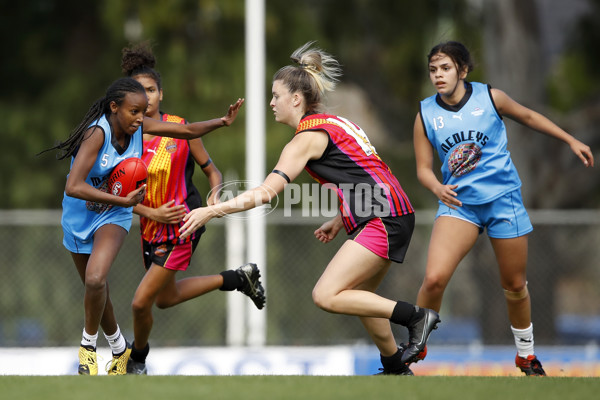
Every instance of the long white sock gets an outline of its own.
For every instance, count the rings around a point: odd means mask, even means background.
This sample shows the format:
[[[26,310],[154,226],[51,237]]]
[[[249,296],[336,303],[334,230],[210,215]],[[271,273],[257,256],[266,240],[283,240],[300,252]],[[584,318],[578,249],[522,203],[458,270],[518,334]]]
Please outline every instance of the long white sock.
[[[511,329],[513,333],[518,353],[519,356],[525,358],[529,355],[534,355],[534,344],[533,327],[532,323],[528,328],[524,329],[517,329],[511,326]]]
[[[111,348],[113,354],[117,355],[123,353],[127,346],[126,340],[121,333],[119,326],[117,324],[117,329],[115,333],[111,335],[104,334],[104,335],[108,342]]]
[[[97,341],[98,335],[98,333],[94,334],[96,335],[91,335],[86,332],[84,327],[83,331],[81,343],[82,346],[90,346],[94,348],[95,350]]]

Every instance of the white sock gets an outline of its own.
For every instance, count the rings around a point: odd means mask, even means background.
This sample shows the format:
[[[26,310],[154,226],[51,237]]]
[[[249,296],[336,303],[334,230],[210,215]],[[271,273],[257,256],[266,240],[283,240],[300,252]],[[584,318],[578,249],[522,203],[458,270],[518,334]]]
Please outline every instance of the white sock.
[[[111,348],[113,354],[120,354],[124,352],[127,346],[126,340],[121,333],[119,326],[117,324],[117,329],[115,333],[111,335],[104,334],[104,335],[108,342]]]
[[[517,329],[511,326],[511,329],[513,333],[518,353],[519,356],[525,358],[529,355],[534,355],[534,344],[533,327],[532,323],[528,328],[524,329]]]
[[[97,341],[98,333],[91,335],[86,332],[84,327],[83,331],[81,343],[82,346],[90,346],[94,348],[95,350]]]

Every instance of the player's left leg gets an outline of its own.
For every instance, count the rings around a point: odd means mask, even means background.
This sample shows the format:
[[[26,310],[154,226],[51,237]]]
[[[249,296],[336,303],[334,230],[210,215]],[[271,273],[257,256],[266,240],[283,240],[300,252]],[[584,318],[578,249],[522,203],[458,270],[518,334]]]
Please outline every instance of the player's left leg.
[[[336,313],[379,319],[387,319],[407,327],[412,326],[412,320],[422,320],[424,314],[431,310],[422,310],[409,303],[387,299],[362,288],[366,283],[381,280],[390,266],[390,261],[377,255],[360,244],[348,239],[330,262],[313,290],[313,300],[316,305],[326,311]],[[424,324],[428,326],[423,331],[423,340],[417,353],[421,351],[425,344],[426,340],[435,325]],[[396,351],[391,346],[387,346],[382,350],[386,353]],[[402,351],[399,357],[403,357]]]
[[[152,263],[150,267],[142,279],[136,290],[132,303],[134,338],[131,348],[131,353],[126,366],[126,370],[127,374],[147,374],[146,363],[146,358],[149,352],[149,346],[148,341],[153,325],[153,321],[152,308],[160,292],[170,282],[174,282],[176,271],[164,268],[156,264]]]
[[[394,337],[389,320],[384,318],[379,318],[359,317],[363,325],[374,343],[380,352],[380,358],[382,365],[380,375],[414,375],[408,366],[401,361],[403,349],[398,346]],[[367,290],[373,292],[377,289],[385,276],[389,268],[388,264],[388,268],[384,268],[372,278],[355,288],[361,290]]]
[[[228,291],[237,290],[248,296],[254,303],[258,309],[262,309],[266,300],[263,286],[260,281],[260,272],[256,264],[248,263],[234,270],[227,270],[215,275],[199,276],[191,277],[179,280],[171,279],[162,287],[156,298],[156,305],[160,308],[168,308],[218,289],[224,291]]]
[[[347,240],[338,251],[330,262],[314,287],[312,294],[314,303],[320,308],[328,312],[367,317],[384,318],[389,319],[397,302],[384,298],[370,291],[358,289],[364,283],[386,273],[390,265],[390,261],[376,255],[361,245],[351,240]]]
[[[527,264],[528,237],[525,235],[520,237],[505,239],[490,238],[498,262],[501,282],[504,292],[507,305],[508,314],[517,349],[516,364],[526,375],[546,375],[541,364],[535,355],[534,346],[533,326],[531,320],[531,301],[527,286],[526,268]]]

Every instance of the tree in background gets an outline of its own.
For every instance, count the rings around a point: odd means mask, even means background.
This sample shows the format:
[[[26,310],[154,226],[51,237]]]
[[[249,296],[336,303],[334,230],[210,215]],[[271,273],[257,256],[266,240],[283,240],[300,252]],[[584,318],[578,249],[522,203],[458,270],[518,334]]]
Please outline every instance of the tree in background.
[[[86,104],[120,73],[117,61],[121,48],[135,41],[151,40],[169,92],[164,110],[175,109],[193,119],[203,119],[221,109],[232,96],[244,96],[244,0],[215,1],[209,0],[145,1],[143,8],[138,1],[107,0],[83,3],[73,0],[43,0],[11,4],[10,13],[0,14],[0,32],[12,42],[0,67],[5,79],[0,94],[0,117],[4,124],[2,165],[4,172],[0,208],[58,208],[69,166],[50,157],[34,157],[38,151],[54,143],[75,125]],[[586,13],[574,17],[581,19],[582,41],[556,56],[559,68],[540,66],[541,43],[546,39],[540,28],[548,18],[533,0],[500,2],[481,0],[400,2],[395,0],[306,0],[298,2],[266,0],[267,85],[265,92],[268,99],[272,74],[294,47],[313,39],[340,59],[345,72],[340,87],[347,86],[364,96],[369,112],[380,124],[381,132],[369,133],[386,145],[377,147],[411,194],[417,207],[432,207],[433,199],[416,183],[410,131],[418,99],[427,95],[427,71],[422,67],[427,50],[440,40],[459,39],[469,46],[481,64],[474,77],[505,88],[526,104],[542,110],[553,105],[559,113],[547,112],[570,132],[594,145],[590,137],[595,117],[584,110],[593,109],[594,99],[587,96],[598,92],[599,80],[595,78],[594,19],[600,12],[597,0],[577,0],[587,6]],[[599,194],[596,175],[570,172],[572,163],[554,143],[522,146],[540,150],[521,155],[519,141],[536,136],[515,131],[511,149],[524,179],[537,181],[524,195],[530,207],[595,207]],[[243,156],[244,128],[243,124],[209,139],[205,145],[219,159],[224,171],[231,170],[244,177]],[[271,166],[288,137],[271,119],[267,106],[267,166]]]

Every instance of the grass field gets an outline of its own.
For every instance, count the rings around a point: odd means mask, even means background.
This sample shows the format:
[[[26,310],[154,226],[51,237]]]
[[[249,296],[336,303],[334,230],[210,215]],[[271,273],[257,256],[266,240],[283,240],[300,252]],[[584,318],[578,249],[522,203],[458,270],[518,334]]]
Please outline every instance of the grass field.
[[[172,400],[194,399],[221,400],[286,399],[295,400],[332,399],[364,400],[377,399],[483,399],[487,400],[504,399],[550,399],[573,400],[598,398],[600,391],[600,378],[470,377],[408,377],[386,376],[270,376],[124,376],[114,377],[104,376],[92,377],[70,376],[0,376],[0,398],[4,400],[22,399],[41,400],[90,399],[133,399],[148,400],[153,399]]]

